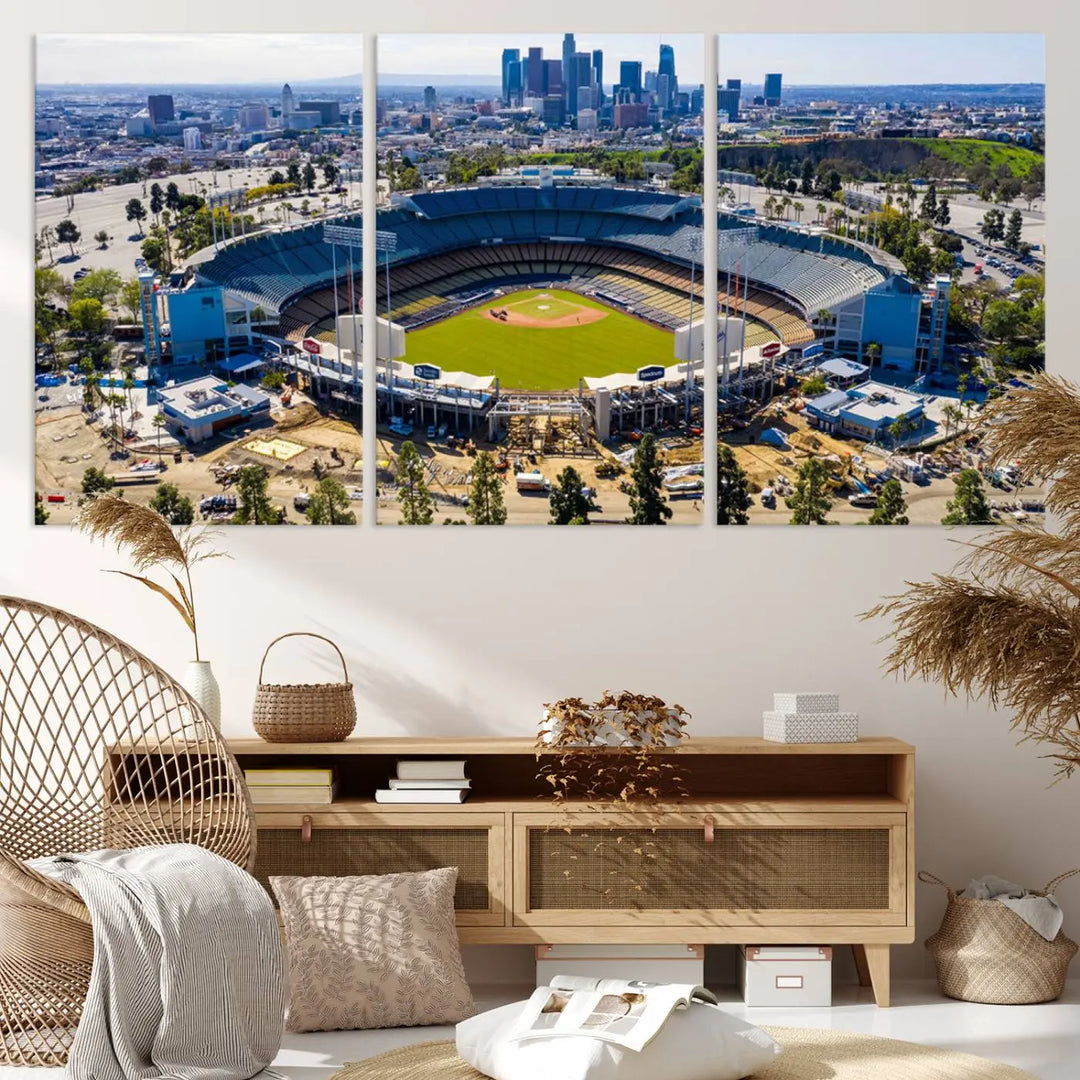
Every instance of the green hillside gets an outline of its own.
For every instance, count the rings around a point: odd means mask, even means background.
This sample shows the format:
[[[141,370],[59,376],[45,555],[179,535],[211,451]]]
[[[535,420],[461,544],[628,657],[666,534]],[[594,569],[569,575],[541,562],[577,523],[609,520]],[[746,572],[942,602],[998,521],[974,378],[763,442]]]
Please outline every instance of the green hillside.
[[[930,155],[944,160],[959,167],[965,172],[980,162],[985,162],[993,175],[1001,164],[1005,164],[1015,177],[1022,179],[1028,175],[1034,165],[1044,163],[1043,155],[1023,147],[979,139],[905,139],[910,142],[925,148]]]

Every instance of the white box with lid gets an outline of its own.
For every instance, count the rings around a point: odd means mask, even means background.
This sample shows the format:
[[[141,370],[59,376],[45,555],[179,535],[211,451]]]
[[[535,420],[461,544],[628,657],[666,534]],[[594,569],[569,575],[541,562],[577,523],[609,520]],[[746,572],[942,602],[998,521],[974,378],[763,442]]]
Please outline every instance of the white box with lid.
[[[832,961],[832,948],[827,946],[744,946],[739,948],[739,985],[746,1005],[753,1007],[826,1007],[831,1005]]]
[[[858,741],[858,714],[853,712],[843,712],[808,714],[799,714],[788,712],[766,711],[763,715],[763,738],[768,741],[787,743],[833,743]]]
[[[547,986],[555,975],[572,975],[593,978],[610,978],[659,983],[688,983],[694,985],[704,985],[704,945],[643,944],[621,945],[554,944],[536,946],[536,986]]]
[[[839,694],[826,692],[780,692],[774,694],[773,710],[778,713],[789,713],[799,715],[822,713],[837,713],[840,709],[840,701]]]

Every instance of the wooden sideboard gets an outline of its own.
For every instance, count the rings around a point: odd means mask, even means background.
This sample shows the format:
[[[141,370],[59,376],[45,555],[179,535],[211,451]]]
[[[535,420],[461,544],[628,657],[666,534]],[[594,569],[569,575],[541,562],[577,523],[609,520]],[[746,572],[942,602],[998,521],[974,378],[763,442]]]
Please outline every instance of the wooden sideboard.
[[[243,769],[296,765],[334,768],[339,797],[331,806],[256,806],[258,841],[255,874],[262,881],[275,874],[364,874],[459,866],[457,908],[460,939],[466,943],[516,944],[595,943],[792,944],[853,945],[861,983],[872,986],[878,1005],[889,1005],[889,946],[914,941],[914,747],[892,738],[865,738],[845,744],[777,744],[757,738],[691,738],[675,750],[687,796],[660,806],[618,808],[574,802],[553,809],[529,739],[364,738],[329,744],[270,744],[258,739],[232,739],[229,746]],[[465,804],[377,804],[373,797],[403,758],[465,758],[473,789]],[[127,752],[117,748],[112,767],[121,769]]]

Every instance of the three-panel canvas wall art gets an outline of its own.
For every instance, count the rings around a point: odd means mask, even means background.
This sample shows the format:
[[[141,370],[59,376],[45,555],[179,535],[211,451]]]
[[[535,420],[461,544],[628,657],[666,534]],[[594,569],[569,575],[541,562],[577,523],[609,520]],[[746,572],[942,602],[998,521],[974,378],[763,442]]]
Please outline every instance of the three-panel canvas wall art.
[[[1040,34],[706,35],[661,33],[380,34],[375,71],[364,71],[360,35],[46,35],[38,38],[35,125],[35,513],[38,524],[70,524],[85,500],[109,492],[152,505],[174,523],[356,525],[371,504],[377,525],[924,525],[986,523],[1041,515],[1043,493],[1018,463],[991,470],[983,461],[984,408],[1045,366],[1043,285],[1046,251],[1044,42]]]

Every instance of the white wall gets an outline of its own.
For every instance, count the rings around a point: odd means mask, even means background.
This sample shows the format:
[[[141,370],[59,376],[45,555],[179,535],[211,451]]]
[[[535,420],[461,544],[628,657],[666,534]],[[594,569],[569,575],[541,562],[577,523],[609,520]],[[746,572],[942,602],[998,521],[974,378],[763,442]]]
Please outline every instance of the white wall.
[[[882,596],[951,566],[957,554],[944,529],[519,529],[494,530],[381,528],[377,530],[235,529],[224,536],[233,559],[202,566],[197,589],[205,647],[222,684],[226,733],[247,734],[258,661],[267,642],[279,632],[311,628],[341,643],[357,688],[360,718],[357,734],[531,735],[541,701],[629,686],[680,701],[694,713],[691,735],[756,733],[773,689],[838,687],[868,734],[890,734],[912,741],[918,749],[918,865],[960,885],[974,874],[994,872],[1037,886],[1080,861],[1075,825],[1080,807],[1080,778],[1048,789],[1053,770],[1032,745],[1017,747],[1006,716],[946,699],[938,688],[882,679],[878,632],[855,617]],[[170,670],[180,670],[190,651],[180,625],[160,600],[130,582],[98,572],[123,563],[74,532],[31,527],[32,441],[29,409],[31,223],[28,212],[0,216],[0,324],[6,332],[4,420],[0,435],[0,589],[68,607],[124,637]],[[1067,119],[1051,136],[1050,180],[1056,212],[1049,300],[1052,367],[1080,377],[1068,330],[1077,224],[1068,217],[1066,171],[1076,172]],[[18,32],[0,42],[4,90],[18,102],[0,181],[7,206],[25,206],[30,171],[29,47]],[[117,2],[86,8],[65,0],[35,13],[37,30],[181,29],[184,12],[134,12]],[[725,12],[728,29],[850,30],[875,28],[863,3],[839,3],[824,11],[793,7],[791,22],[753,8]],[[1061,117],[1078,81],[1064,15],[1039,2],[1024,9],[1025,28],[1048,30],[1051,110]],[[945,8],[915,5],[891,12],[893,28],[969,29],[969,13],[979,11],[979,29],[1015,28],[1015,9],[998,2]],[[376,5],[328,7],[319,27],[276,0],[266,5],[267,29],[376,29],[388,16]],[[483,29],[550,30],[581,23],[581,11],[568,0],[553,0],[542,23],[485,11]],[[655,29],[655,16],[645,3],[629,12],[619,0],[594,0],[587,28]],[[332,677],[332,659],[303,644],[285,646],[268,675]],[[423,5],[394,9],[392,30],[449,29],[450,9],[441,6],[442,24],[426,25]],[[919,886],[919,941],[935,928],[943,907],[941,891]],[[680,29],[716,28],[717,10],[703,0],[687,0]],[[896,970],[914,974],[929,970],[918,945],[895,950]],[[1080,929],[1080,888],[1070,883],[1061,892],[1074,933]],[[241,14],[221,13],[219,29],[244,29]],[[505,972],[488,956],[487,973]],[[204,17],[191,8],[192,28]]]

